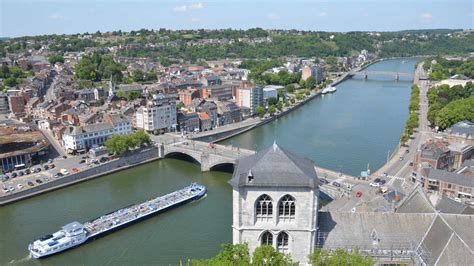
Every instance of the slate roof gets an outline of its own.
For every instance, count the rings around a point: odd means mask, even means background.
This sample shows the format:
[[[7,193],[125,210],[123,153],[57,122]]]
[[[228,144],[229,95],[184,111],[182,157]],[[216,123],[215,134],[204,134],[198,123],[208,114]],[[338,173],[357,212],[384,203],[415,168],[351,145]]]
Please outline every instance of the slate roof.
[[[404,198],[397,207],[396,210],[397,213],[435,213],[436,211],[429,201],[425,194],[422,190],[421,186],[418,185],[413,189],[411,193]]]
[[[358,212],[318,212],[318,230],[317,246],[328,249],[340,248],[349,249],[356,248],[367,251],[380,250],[389,257],[392,250],[417,250],[424,259],[427,265],[471,265],[474,260],[474,215],[452,214],[444,214],[436,212],[419,186],[417,186],[400,205],[396,213]],[[379,240],[374,243],[371,237],[375,230]],[[415,212],[420,211],[425,213]]]
[[[462,214],[467,214],[474,215],[474,208],[473,208],[469,206],[445,197],[442,197],[438,202],[436,206],[436,210],[441,213]]]
[[[430,179],[442,181],[467,187],[474,187],[474,178],[466,175],[449,172],[443,170],[431,168],[424,168],[423,171],[425,172],[425,176]]]
[[[269,186],[278,187],[296,187],[317,188],[320,183],[314,168],[314,164],[311,160],[299,157],[280,147],[275,142],[272,146],[255,154],[238,160],[237,165],[233,174],[233,178],[228,182],[234,187],[265,187]],[[250,181],[249,175],[252,177]]]
[[[448,131],[450,134],[464,136],[467,138],[472,138],[474,135],[474,123],[466,120],[464,120],[453,125]]]

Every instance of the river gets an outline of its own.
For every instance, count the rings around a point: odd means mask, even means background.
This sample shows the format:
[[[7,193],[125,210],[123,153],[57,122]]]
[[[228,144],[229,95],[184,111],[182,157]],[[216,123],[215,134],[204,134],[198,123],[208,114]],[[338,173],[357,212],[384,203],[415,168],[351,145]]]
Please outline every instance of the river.
[[[0,208],[0,265],[11,263],[21,265],[130,265],[153,264],[158,265],[179,264],[180,259],[185,263],[187,258],[200,258],[213,256],[220,248],[220,243],[231,243],[231,221],[232,217],[231,188],[227,183],[232,174],[221,172],[201,173],[198,165],[177,159],[165,159],[21,201]],[[389,76],[366,80],[359,78],[351,79],[338,85],[336,93],[316,98],[287,116],[224,142],[242,147],[261,149],[269,145],[275,140],[281,145],[298,154],[314,160],[320,166],[355,175],[366,168],[368,163],[374,170],[385,163],[388,152],[394,151],[403,130],[408,113],[411,81],[397,81]],[[205,184],[208,188],[208,196],[200,201],[189,204],[157,216],[74,249],[42,260],[31,259],[28,255],[27,244],[42,235],[55,231],[61,226],[75,220],[83,222],[132,203],[140,202],[186,186],[193,181]],[[372,65],[368,69],[391,71],[414,72],[415,59],[385,61]]]

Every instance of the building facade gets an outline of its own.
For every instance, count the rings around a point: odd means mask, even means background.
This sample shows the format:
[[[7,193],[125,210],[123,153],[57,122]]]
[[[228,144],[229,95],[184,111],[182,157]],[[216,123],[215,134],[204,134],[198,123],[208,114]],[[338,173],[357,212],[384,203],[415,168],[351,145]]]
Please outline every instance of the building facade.
[[[111,118],[106,118],[107,122],[101,123],[91,124],[83,126],[68,126],[62,136],[62,142],[63,146],[68,153],[82,152],[101,145],[104,145],[108,138],[114,135],[127,135],[132,133],[132,129],[131,122],[125,118],[121,117],[109,117]]]
[[[155,130],[164,130],[169,132],[176,128],[177,123],[176,100],[169,98],[162,98],[151,101],[145,106],[140,107],[136,112],[136,127],[147,131],[151,132]]]
[[[258,106],[262,106],[264,105],[263,94],[263,88],[261,87],[242,87],[237,89],[236,94],[236,102],[237,106],[241,107],[245,107],[250,109],[250,113],[252,116],[256,114],[256,109]]]
[[[292,259],[301,263],[308,263],[307,255],[311,253],[315,244],[315,240],[317,225],[317,214],[319,183],[312,161],[300,158],[281,148],[276,143],[272,146],[254,155],[239,160],[232,178],[229,182],[233,188],[233,244],[247,243],[252,254],[256,247],[263,245],[270,245],[280,252],[291,255]]]

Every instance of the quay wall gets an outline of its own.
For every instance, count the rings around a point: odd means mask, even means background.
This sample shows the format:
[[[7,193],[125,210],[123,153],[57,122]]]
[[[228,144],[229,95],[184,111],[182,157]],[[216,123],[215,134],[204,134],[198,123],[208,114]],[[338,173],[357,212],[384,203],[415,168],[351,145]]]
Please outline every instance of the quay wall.
[[[0,206],[2,206],[16,201],[31,197],[61,188],[109,174],[156,160],[160,158],[157,147],[151,146],[129,154],[123,157],[80,171],[58,179],[55,179],[49,182],[12,194],[6,196],[0,197]]]

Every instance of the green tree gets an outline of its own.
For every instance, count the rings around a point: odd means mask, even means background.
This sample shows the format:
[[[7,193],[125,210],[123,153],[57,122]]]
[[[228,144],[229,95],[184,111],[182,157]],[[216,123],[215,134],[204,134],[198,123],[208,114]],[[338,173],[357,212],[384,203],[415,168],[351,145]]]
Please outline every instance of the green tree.
[[[53,65],[58,62],[63,63],[64,63],[64,57],[61,55],[57,54],[53,54],[48,57],[48,60],[51,65]]]
[[[142,95],[139,91],[135,91],[131,90],[129,91],[120,91],[116,93],[117,97],[126,99],[128,101],[132,101],[138,98]]]
[[[296,263],[294,263],[289,255],[285,255],[275,250],[272,246],[268,245],[264,245],[256,248],[253,253],[252,260],[252,264],[257,265],[293,265],[299,265]]]
[[[145,76],[144,72],[139,69],[137,69],[133,71],[131,75],[133,81],[138,82],[140,82],[145,80]]]
[[[305,82],[305,87],[309,89],[313,89],[316,85],[316,81],[314,77],[310,76],[312,77],[307,78]]]
[[[269,111],[270,115],[274,115],[276,112],[276,110],[275,105],[270,105],[268,108],[268,113]]]
[[[250,257],[248,247],[246,243],[244,244],[238,244],[234,245],[230,244],[223,244],[219,253],[214,257],[210,259],[202,260],[192,259],[192,265],[201,266],[205,266],[204,265],[208,266],[235,265],[250,265]]]
[[[267,103],[270,105],[274,105],[278,102],[277,98],[273,97],[271,97],[267,99]]]
[[[324,250],[316,249],[313,253],[308,256],[311,264],[314,265],[328,266],[335,265],[345,265],[366,266],[370,266],[374,264],[373,259],[369,256],[362,256],[358,250],[351,252],[346,251],[342,249],[337,249],[330,254],[328,251]]]
[[[183,102],[179,102],[176,106],[176,107],[178,110],[184,107],[185,106]]]
[[[295,88],[295,85],[294,84],[290,84],[286,86],[286,90],[289,94],[290,93],[294,92]]]
[[[283,105],[282,101],[279,101],[276,106],[279,111],[282,111],[283,107]]]
[[[263,106],[259,106],[257,107],[256,107],[255,111],[257,115],[261,118],[265,115],[265,108],[261,107]]]

